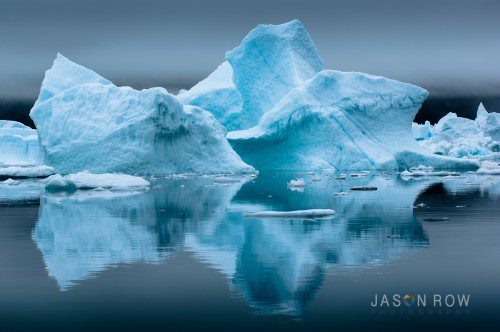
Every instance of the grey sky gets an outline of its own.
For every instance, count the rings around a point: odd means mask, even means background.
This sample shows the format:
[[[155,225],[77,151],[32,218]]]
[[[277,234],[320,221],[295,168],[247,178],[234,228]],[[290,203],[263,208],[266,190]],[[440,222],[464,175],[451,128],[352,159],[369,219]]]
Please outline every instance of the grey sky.
[[[500,1],[464,1],[460,0],[406,1],[397,0],[377,1],[364,0],[332,1],[325,0],[289,1],[254,0],[250,1],[215,0],[211,1],[187,0],[180,1],[138,0],[78,1],[0,0],[0,98],[35,98],[44,74],[59,51],[72,60],[96,71],[119,85],[130,85],[137,88],[156,86],[188,87],[206,76],[224,60],[224,53],[237,45],[250,29],[261,23],[281,23],[296,18],[302,21],[312,36],[328,68],[359,71],[385,76],[421,85],[435,94],[500,95]]]

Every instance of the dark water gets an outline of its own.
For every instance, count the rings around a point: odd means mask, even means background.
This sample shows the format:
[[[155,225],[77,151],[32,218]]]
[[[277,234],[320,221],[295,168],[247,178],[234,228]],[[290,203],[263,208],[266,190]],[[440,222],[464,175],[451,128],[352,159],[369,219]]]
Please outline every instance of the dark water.
[[[500,282],[500,199],[500,178],[472,175],[404,181],[396,175],[381,174],[338,181],[333,174],[298,175],[289,173],[264,173],[255,178],[240,179],[236,182],[209,178],[155,179],[147,192],[124,192],[90,191],[67,195],[40,194],[38,181],[25,181],[15,189],[0,187],[0,330],[94,331],[98,330],[145,331],[216,330],[220,331],[291,330],[316,331],[351,330],[493,329],[500,327]],[[375,294],[427,296],[468,294],[471,298],[467,307],[428,306],[371,307]],[[283,211],[328,207],[336,210],[335,218],[321,220],[245,219],[245,213],[273,210]],[[302,177],[308,182],[303,190],[287,190],[287,179]],[[378,191],[356,192],[348,190],[355,185],[378,186]],[[444,217],[450,220],[430,223],[423,219]],[[334,196],[333,192],[344,192],[346,196]]]

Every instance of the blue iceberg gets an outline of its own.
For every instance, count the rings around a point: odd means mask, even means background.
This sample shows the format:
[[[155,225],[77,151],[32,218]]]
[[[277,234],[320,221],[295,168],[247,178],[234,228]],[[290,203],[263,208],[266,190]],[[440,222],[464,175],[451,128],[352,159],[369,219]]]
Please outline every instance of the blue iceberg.
[[[259,124],[249,129],[229,132],[227,136],[234,148],[242,157],[244,161],[259,169],[280,170],[312,170],[319,169],[342,170],[374,170],[378,169],[395,170],[402,170],[421,165],[428,165],[439,169],[450,168],[477,169],[477,163],[470,161],[438,156],[426,151],[415,142],[412,133],[412,122],[422,103],[428,95],[427,91],[416,86],[381,77],[361,73],[324,70],[291,91],[268,112],[262,116]]]
[[[481,102],[478,108],[476,118],[473,120],[457,116],[455,113],[448,113],[434,125],[430,125],[427,121],[424,125],[413,123],[414,132],[413,130],[414,137],[422,147],[435,154],[449,156],[457,158],[462,158],[482,160],[500,160],[500,113],[488,113]]]
[[[18,122],[12,121],[0,120],[0,166],[31,166],[39,164],[39,149],[37,133],[35,130]]]
[[[73,63],[59,54],[55,60],[52,69],[46,72],[39,97],[31,111],[30,115],[37,127],[44,163],[55,168],[57,173],[67,174],[85,171],[93,173],[158,174],[187,173],[251,172],[253,168],[245,164],[230,146],[225,137],[226,131],[209,112],[194,106],[184,106],[172,95],[162,88],[152,88],[139,91],[128,87],[117,87],[90,70]]]

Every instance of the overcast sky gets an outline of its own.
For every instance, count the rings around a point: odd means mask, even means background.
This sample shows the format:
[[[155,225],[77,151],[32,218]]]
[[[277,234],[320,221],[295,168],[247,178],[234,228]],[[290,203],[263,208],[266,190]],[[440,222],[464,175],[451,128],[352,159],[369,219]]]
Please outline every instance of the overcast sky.
[[[428,89],[433,94],[472,95],[500,95],[500,0],[476,1],[450,0],[414,1],[392,0],[385,1],[363,0],[336,1],[326,0],[281,1],[261,0],[238,1],[220,0],[205,1],[197,0],[162,1],[158,0],[88,0],[84,1],[54,0],[0,0],[0,98],[35,98],[45,71],[49,68],[57,52],[95,71],[119,85],[128,85],[138,88],[157,86],[188,87],[205,77],[223,61],[225,52],[237,46],[248,31],[258,24],[267,23],[278,24],[297,18],[305,25],[316,44],[328,68],[371,73],[418,84]]]

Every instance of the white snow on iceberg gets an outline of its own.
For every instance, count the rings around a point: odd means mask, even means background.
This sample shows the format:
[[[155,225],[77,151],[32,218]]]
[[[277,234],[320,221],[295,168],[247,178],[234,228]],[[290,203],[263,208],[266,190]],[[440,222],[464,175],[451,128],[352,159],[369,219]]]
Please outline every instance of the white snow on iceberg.
[[[242,172],[253,171],[252,167],[246,165],[232,149],[225,138],[225,130],[210,113],[193,106],[182,106],[175,97],[162,88],[155,88],[138,91],[128,87],[118,87],[89,70],[73,63],[58,54],[51,70],[47,71],[41,90],[41,94],[30,114],[36,124],[45,164],[53,166],[57,173],[68,174],[80,172],[86,170],[92,173],[159,174],[184,173],[188,172],[199,173]]]
[[[263,115],[258,125],[247,130],[229,132],[227,137],[235,149],[245,161],[258,169],[285,170],[325,169],[346,170],[372,170],[376,169],[403,170],[423,164],[439,168],[478,169],[476,162],[434,155],[420,147],[415,141],[412,134],[412,122],[419,108],[428,95],[427,91],[416,86],[381,77],[373,76],[361,73],[324,70],[291,91],[268,112]]]
[[[422,147],[435,154],[444,155],[458,158],[481,159],[500,159],[500,113],[488,113],[481,102],[478,108],[477,115],[475,120],[459,117],[454,113],[449,113],[441,119],[436,125],[431,125],[427,122],[423,125],[413,123],[413,129],[414,137]]]

